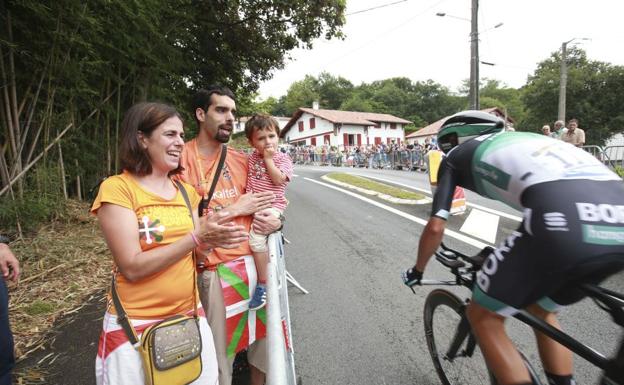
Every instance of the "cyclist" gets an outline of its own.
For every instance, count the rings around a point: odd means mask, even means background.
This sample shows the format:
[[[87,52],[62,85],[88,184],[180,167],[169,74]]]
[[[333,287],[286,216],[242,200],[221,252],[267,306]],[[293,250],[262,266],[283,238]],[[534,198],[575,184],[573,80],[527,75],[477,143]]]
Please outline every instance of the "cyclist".
[[[560,328],[555,313],[559,305],[572,304],[583,296],[571,289],[580,281],[596,283],[624,268],[624,181],[588,153],[563,142],[542,135],[519,132],[504,132],[504,120],[488,113],[476,111],[463,111],[447,119],[438,131],[439,148],[447,154],[440,165],[437,190],[434,196],[431,216],[420,238],[416,265],[403,273],[403,282],[409,286],[419,284],[427,263],[441,242],[455,187],[460,186],[523,211],[523,222],[498,248],[488,255],[478,276],[466,314],[488,365],[500,384],[531,384],[529,374],[504,328],[505,318],[524,308],[556,328]],[[539,352],[549,383],[555,385],[574,384],[571,351],[536,331]]]

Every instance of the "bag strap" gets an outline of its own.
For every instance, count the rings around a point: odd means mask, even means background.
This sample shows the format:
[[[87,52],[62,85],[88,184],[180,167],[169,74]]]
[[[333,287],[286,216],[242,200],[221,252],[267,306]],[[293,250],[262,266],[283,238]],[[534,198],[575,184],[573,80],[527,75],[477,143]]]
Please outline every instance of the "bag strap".
[[[134,346],[139,342],[135,329],[131,325],[126,312],[117,293],[116,286],[115,272],[112,276],[111,292],[114,306],[116,310],[117,314],[117,323],[121,325],[127,336],[131,344]]]
[[[196,267],[196,258],[195,247],[192,251],[193,271],[193,314],[194,318],[198,318],[196,298],[197,296],[196,289],[197,291],[197,279],[195,265]],[[195,228],[195,223],[193,219],[193,213],[192,208],[188,194],[184,186],[178,179],[174,181],[183,197],[183,198],[188,209],[193,223],[193,228]]]
[[[206,207],[207,209],[215,189],[222,170],[224,165],[227,153],[227,144],[222,144],[221,152],[219,162],[213,177],[212,183],[208,193],[207,198],[203,198],[198,208],[198,215],[202,216],[204,210]]]
[[[222,170],[224,165],[227,153],[227,146],[226,144],[222,144],[222,149],[218,165],[207,197],[208,202],[209,201],[210,201],[214,192],[215,189]]]
[[[116,289],[116,278],[113,273],[111,285],[111,291],[113,303],[117,313],[117,321],[122,327],[131,344],[135,346],[139,341],[138,337],[134,328],[131,324],[127,314],[122,304]],[[174,182],[182,195],[186,205],[190,213],[194,228],[193,214],[191,204],[186,190],[182,184],[176,179]],[[194,318],[198,318],[196,298],[197,295],[196,290],[196,283],[197,279],[196,274],[196,269],[193,268],[193,279],[192,283],[193,287],[193,314]],[[193,249],[192,257],[193,259],[193,266],[195,262],[195,253]]]

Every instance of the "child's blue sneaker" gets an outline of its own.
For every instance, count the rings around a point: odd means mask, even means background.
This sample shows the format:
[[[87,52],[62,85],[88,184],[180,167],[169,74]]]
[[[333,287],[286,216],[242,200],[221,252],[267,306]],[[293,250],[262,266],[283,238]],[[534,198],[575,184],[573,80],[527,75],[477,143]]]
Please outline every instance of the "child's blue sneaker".
[[[249,303],[249,310],[257,310],[265,306],[267,301],[266,298],[266,288],[264,284],[258,284],[255,289],[254,293],[250,302]]]

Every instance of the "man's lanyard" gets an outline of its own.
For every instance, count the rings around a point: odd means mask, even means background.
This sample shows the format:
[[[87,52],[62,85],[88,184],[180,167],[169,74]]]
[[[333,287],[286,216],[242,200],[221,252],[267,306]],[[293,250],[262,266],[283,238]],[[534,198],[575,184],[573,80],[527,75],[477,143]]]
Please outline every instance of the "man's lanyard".
[[[200,217],[208,213],[209,205],[212,195],[214,191],[222,169],[224,165],[225,159],[227,152],[227,148],[225,144],[221,145],[220,151],[219,162],[216,168],[214,166],[214,162],[211,171],[210,179],[206,179],[203,169],[201,159],[200,160],[201,155],[199,151],[198,142],[197,139],[194,143],[197,156],[196,160],[198,169],[198,184],[204,191],[198,209],[198,214]],[[212,183],[209,190],[207,192],[205,183],[212,179]]]

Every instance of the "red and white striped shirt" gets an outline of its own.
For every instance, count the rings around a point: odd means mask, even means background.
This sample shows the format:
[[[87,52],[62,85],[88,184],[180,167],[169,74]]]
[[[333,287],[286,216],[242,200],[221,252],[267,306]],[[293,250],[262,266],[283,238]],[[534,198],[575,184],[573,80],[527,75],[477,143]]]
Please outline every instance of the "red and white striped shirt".
[[[267,171],[266,165],[262,156],[256,149],[248,158],[248,172],[246,192],[251,192],[255,193],[259,192],[270,191],[274,193],[276,197],[272,206],[284,212],[288,202],[285,196],[285,191],[287,183],[292,179],[293,171],[292,161],[288,155],[278,151],[274,154],[273,159],[276,166],[286,177],[286,181],[281,185],[275,185],[272,181]]]

